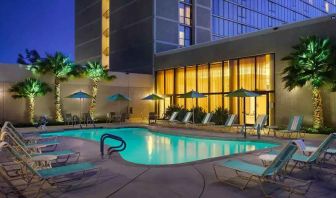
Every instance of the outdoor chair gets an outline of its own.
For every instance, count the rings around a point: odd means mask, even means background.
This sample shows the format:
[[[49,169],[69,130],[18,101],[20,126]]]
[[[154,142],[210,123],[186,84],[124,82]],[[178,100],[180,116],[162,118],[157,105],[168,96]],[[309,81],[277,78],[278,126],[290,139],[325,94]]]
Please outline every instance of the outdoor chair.
[[[296,151],[297,147],[292,141],[283,148],[270,165],[266,167],[261,165],[257,165],[239,160],[231,159],[227,160],[214,164],[213,168],[216,176],[218,180],[239,188],[242,190],[244,190],[250,182],[254,182],[258,184],[262,191],[265,196],[270,197],[263,185],[263,183],[270,183],[277,184],[286,189],[290,192],[290,194],[294,193],[303,194],[307,193],[311,185],[311,181],[306,182],[304,181],[296,180],[304,183],[307,187],[307,189],[303,191],[298,191],[295,186],[291,185],[291,186],[285,184],[286,175],[284,175],[284,170],[287,164]],[[234,171],[236,175],[235,177],[227,178],[219,175],[218,170],[220,168],[225,168],[230,169]],[[236,185],[230,180],[237,177],[247,182],[243,185]]]
[[[81,120],[80,119],[77,115],[73,115],[72,120],[72,125],[74,126],[78,124],[81,124]]]
[[[178,120],[176,120],[178,113],[179,112],[173,112],[170,117],[168,121],[170,123],[178,122]]]
[[[297,139],[299,140],[294,140],[294,141],[297,145],[299,149],[304,155],[309,156],[318,149],[318,147],[312,146],[307,146],[304,141],[303,139]],[[332,148],[328,147],[324,152],[323,158],[325,159],[323,160],[330,160],[331,158],[335,158],[336,154],[336,148]]]
[[[11,134],[16,140],[16,141],[20,142],[26,146],[27,148],[40,150],[40,151],[44,148],[49,148],[50,151],[54,151],[59,143],[56,139],[55,137],[43,137],[39,135],[35,136],[27,137],[29,138],[24,137],[21,133],[17,131],[13,125],[9,122],[5,122],[5,123],[1,130],[1,134],[5,132],[7,132]]]
[[[313,166],[315,166],[321,169],[325,161],[325,157],[324,155],[321,159],[322,154],[325,154],[332,142],[336,140],[336,133],[332,133],[318,146],[316,150],[311,153],[311,155],[307,156],[308,155],[304,154],[297,153],[292,156],[292,161],[294,162],[294,166],[292,168],[288,173],[292,173],[295,168],[299,166],[302,169],[307,168],[309,171],[309,173],[313,173],[311,171]],[[275,150],[269,152],[269,154],[273,154],[275,158],[278,154],[279,152]]]
[[[211,120],[213,116],[213,114],[211,113],[206,113],[202,120],[200,124],[197,125],[205,126],[209,125],[213,125],[216,123],[212,122],[211,121]]]
[[[94,127],[95,127],[95,123],[90,114],[91,113],[83,113],[83,121],[87,127],[89,125],[87,124],[92,124],[93,126]]]
[[[73,118],[71,113],[66,113],[64,117],[64,123],[67,125],[72,125],[73,121]]]
[[[43,131],[47,131],[47,126],[46,126],[48,122],[48,119],[46,115],[42,115],[44,116],[40,116],[36,123],[34,123],[34,126],[37,128],[39,128]]]
[[[286,130],[280,130],[275,132],[281,132],[285,138],[286,134],[288,138],[292,138],[292,134],[296,133],[296,138],[299,138],[297,137],[302,136],[303,138],[304,133],[301,133],[301,131],[303,120],[303,116],[297,115],[295,116],[291,116]]]
[[[0,141],[6,142],[8,143],[20,153],[30,158],[40,156],[38,157],[51,155],[56,156],[56,159],[51,161],[52,164],[57,165],[64,164],[70,162],[78,162],[79,156],[80,158],[80,154],[79,152],[75,152],[71,150],[62,150],[47,152],[42,152],[41,149],[37,149],[27,148],[24,143],[18,140],[9,133],[7,132],[2,132],[0,137]]]
[[[235,123],[237,119],[237,115],[235,114],[229,114],[227,119],[224,124],[224,127],[230,127],[235,126]]]
[[[56,190],[62,191],[66,191],[80,186],[82,187],[86,184],[87,185],[91,185],[96,183],[99,177],[100,173],[100,169],[93,164],[88,162],[74,164],[57,167],[42,169],[35,169],[31,166],[31,162],[23,158],[6,142],[1,142],[0,147],[1,151],[7,151],[16,160],[12,161],[15,162],[20,167],[21,171],[21,176],[27,183],[27,188],[31,185],[34,178],[37,178],[38,184],[37,186],[39,187],[35,197],[38,197],[41,192],[45,190],[45,184],[48,183],[49,184],[47,188],[56,187]],[[93,178],[95,175],[95,179],[90,182],[89,179],[85,180],[83,179],[89,178]]]
[[[149,112],[148,119],[148,124],[156,123],[158,118],[157,114],[154,112]]]
[[[263,129],[264,129],[267,122],[268,116],[266,115],[258,115],[255,123],[252,127],[246,126],[245,126],[247,130],[247,132],[254,133],[254,131],[257,136],[259,132],[260,134]],[[244,127],[243,125],[242,127]]]
[[[115,112],[110,112],[106,114],[106,123],[112,123],[114,120]]]
[[[190,120],[192,116],[192,112],[187,112],[184,117],[182,121],[178,121],[177,123],[184,124],[188,124],[192,123]]]

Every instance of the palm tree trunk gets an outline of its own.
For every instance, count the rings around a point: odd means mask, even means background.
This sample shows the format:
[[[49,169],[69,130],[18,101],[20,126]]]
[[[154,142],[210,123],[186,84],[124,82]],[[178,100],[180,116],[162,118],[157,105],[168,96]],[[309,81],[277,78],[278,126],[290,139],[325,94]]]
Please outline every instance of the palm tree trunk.
[[[322,101],[322,97],[320,89],[316,88],[314,88],[312,89],[313,99],[313,128],[318,129],[323,127],[324,125],[323,110]]]
[[[61,90],[59,89],[61,89],[60,85],[61,87],[60,80],[57,78],[55,78],[55,120],[58,122],[63,122],[63,119],[61,105],[61,99],[60,94],[61,96]]]
[[[92,118],[93,120],[95,116],[96,106],[96,101],[98,90],[98,82],[97,80],[93,80],[92,91],[92,98],[90,106],[90,115]]]
[[[34,118],[35,102],[34,97],[29,97],[28,100],[28,114],[29,122],[33,124],[34,122]]]

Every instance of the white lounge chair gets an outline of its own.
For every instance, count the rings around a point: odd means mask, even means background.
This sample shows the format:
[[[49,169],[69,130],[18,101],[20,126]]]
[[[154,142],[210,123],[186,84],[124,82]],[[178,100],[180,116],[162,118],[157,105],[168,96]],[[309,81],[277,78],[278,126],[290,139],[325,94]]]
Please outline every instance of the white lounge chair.
[[[252,132],[250,131],[255,132],[258,134],[258,129],[261,133],[261,130],[263,130],[266,124],[268,117],[267,115],[258,115],[255,123],[252,127],[248,127],[246,128],[250,130],[247,131]]]
[[[178,123],[187,124],[191,123],[191,121],[190,120],[192,116],[192,112],[187,112],[184,117],[182,121]]]
[[[211,120],[213,116],[213,114],[211,113],[206,113],[206,114],[199,125],[213,125],[216,123],[211,122]]]
[[[236,114],[229,114],[227,119],[224,125],[226,127],[230,127],[234,126],[235,122],[236,122],[237,116]]]
[[[178,114],[178,112],[173,112],[168,121],[169,122],[177,122],[176,118]]]
[[[297,139],[299,140],[294,140],[294,141],[297,145],[299,149],[302,153],[303,154],[308,156],[315,152],[319,148],[315,146],[307,146],[304,141],[303,139]],[[328,147],[324,152],[324,160],[329,160],[334,157],[335,159],[336,153],[336,148],[330,147],[332,148]]]
[[[303,116],[299,115],[294,115],[296,116],[291,116],[289,121],[288,126],[286,130],[280,130],[277,132],[282,132],[284,138],[287,135],[288,138],[291,138],[293,133],[296,133],[297,135],[297,139],[300,136],[302,125],[303,120]],[[302,137],[303,135],[303,134],[301,135]]]

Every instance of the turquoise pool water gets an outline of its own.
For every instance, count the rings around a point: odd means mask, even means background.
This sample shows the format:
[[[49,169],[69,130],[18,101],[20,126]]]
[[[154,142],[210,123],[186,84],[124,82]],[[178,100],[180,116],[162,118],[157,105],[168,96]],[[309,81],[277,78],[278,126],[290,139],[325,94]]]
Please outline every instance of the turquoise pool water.
[[[152,165],[157,165],[176,164],[223,156],[268,148],[277,146],[279,145],[267,142],[241,141],[236,141],[216,139],[211,139],[191,137],[171,135],[161,133],[151,132],[147,129],[143,128],[120,128],[116,129],[95,129],[73,130],[41,134],[44,136],[65,136],[82,138],[99,142],[102,134],[108,133],[122,137],[127,142],[127,149],[119,153],[127,161],[139,164]],[[118,143],[111,140],[108,140],[104,142],[109,145],[117,145]],[[100,155],[99,149],[97,146],[97,155]]]

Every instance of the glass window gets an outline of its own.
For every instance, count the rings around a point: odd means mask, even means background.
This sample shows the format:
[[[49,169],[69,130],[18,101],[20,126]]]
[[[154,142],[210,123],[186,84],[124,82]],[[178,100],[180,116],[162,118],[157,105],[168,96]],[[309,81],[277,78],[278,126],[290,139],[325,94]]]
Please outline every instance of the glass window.
[[[196,91],[196,68],[195,66],[191,66],[186,68],[186,92],[189,92],[193,90]]]
[[[157,90],[156,89],[157,93],[157,94],[162,95],[166,94],[164,92],[164,71],[157,71],[156,80],[156,84],[157,88],[156,86]]]
[[[174,94],[174,69],[169,69],[171,70],[165,70],[165,95],[170,95]]]
[[[197,77],[197,86],[198,90],[197,91],[201,93],[208,93],[208,86],[209,82],[208,75],[209,75],[208,70],[208,65],[204,64],[198,66]]]
[[[176,91],[175,89],[176,94],[182,94],[184,93],[185,85],[185,75],[184,68],[177,68],[176,71],[175,84],[176,82]]]
[[[156,90],[159,95],[166,95],[165,100],[158,101],[159,106],[158,110],[162,114],[169,105],[174,104],[190,109],[197,106],[201,107],[206,111],[215,111],[216,108],[223,107],[231,113],[238,115],[240,124],[245,123],[254,124],[257,115],[268,114],[270,124],[274,124],[274,59],[274,55],[268,54],[254,57],[237,59],[232,60],[199,65],[173,69],[168,69],[164,71],[157,71],[156,76]],[[241,98],[232,97],[225,97],[226,94],[240,88],[244,88],[253,91],[261,91],[262,95],[256,98],[246,98],[245,101]],[[177,96],[193,90],[207,95],[207,98],[197,99],[186,99],[180,98]]]
[[[179,27],[179,43],[180,47],[189,46],[191,45],[191,28],[187,26],[181,25]]]
[[[218,93],[222,92],[222,62],[215,62],[217,63],[212,63],[210,66],[210,93]]]
[[[212,94],[208,96],[210,101],[210,111],[213,112],[219,107],[222,107],[222,103],[223,95],[221,94]]]
[[[254,90],[255,88],[255,58],[245,58],[239,60],[239,88],[243,88],[249,90]]]
[[[272,67],[271,65],[273,65],[272,56],[270,55],[264,55],[262,56],[258,56],[256,59],[256,89],[266,91],[275,89],[273,87],[273,86]]]
[[[179,24],[180,22],[179,31],[179,46],[181,47],[190,46],[191,44],[191,25],[192,21],[191,0],[180,0],[179,3]]]

